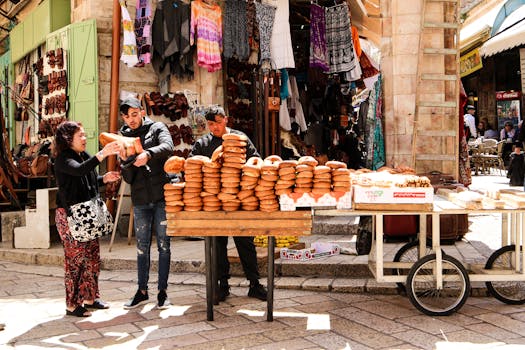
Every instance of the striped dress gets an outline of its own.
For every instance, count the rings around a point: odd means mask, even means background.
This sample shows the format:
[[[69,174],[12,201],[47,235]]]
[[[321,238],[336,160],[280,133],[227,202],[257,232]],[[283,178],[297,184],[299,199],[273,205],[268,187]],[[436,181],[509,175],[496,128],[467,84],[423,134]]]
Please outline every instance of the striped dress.
[[[220,5],[210,5],[200,0],[192,1],[191,9],[190,45],[197,44],[197,51],[198,65],[202,67],[207,68],[208,72],[214,72],[221,69],[222,35],[222,13]]]

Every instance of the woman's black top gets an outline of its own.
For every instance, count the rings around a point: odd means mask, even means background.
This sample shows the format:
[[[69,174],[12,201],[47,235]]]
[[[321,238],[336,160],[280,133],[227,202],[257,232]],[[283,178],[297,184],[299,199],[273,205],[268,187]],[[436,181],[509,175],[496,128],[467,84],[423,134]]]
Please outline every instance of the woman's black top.
[[[58,188],[57,203],[58,208],[67,208],[74,204],[86,201],[94,197],[98,194],[98,185],[101,178],[99,178],[95,169],[101,162],[94,156],[90,156],[86,151],[79,154],[71,149],[68,149],[61,152],[56,158],[54,167],[56,180]]]

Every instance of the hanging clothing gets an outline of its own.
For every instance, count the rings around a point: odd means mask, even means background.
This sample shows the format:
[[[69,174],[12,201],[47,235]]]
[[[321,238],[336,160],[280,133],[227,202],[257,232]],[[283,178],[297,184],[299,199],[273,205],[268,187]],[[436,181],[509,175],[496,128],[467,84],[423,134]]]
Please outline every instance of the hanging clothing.
[[[352,50],[353,54],[356,59],[357,64],[355,64],[354,68],[347,72],[345,72],[345,79],[348,81],[353,82],[361,79],[362,75],[362,72],[361,67],[359,63],[358,57],[355,50],[355,48],[353,45]]]
[[[376,170],[380,168],[386,164],[386,157],[385,152],[384,137],[382,129],[382,96],[381,91],[382,79],[380,75],[375,85],[375,96],[376,100],[375,111],[374,141],[373,154],[372,170]]]
[[[245,61],[249,58],[250,50],[248,37],[247,16],[247,3],[243,0],[229,0],[225,2],[224,25],[224,48],[223,53],[224,57],[228,59],[236,56],[241,61]]]
[[[272,3],[276,5],[275,19],[273,25],[270,43],[271,59],[272,66],[274,69],[289,68],[295,68],[295,63],[293,54],[293,50],[291,38],[289,19],[289,0],[273,0]]]
[[[283,100],[287,99],[290,95],[290,90],[288,81],[289,79],[288,71],[286,69],[282,69],[280,70],[281,76],[281,80],[280,95],[280,99]]]
[[[358,58],[361,57],[362,51],[359,38],[358,29],[354,26],[352,24],[351,28],[352,38],[355,51]]]
[[[305,118],[300,98],[299,92],[295,76],[289,76],[290,93],[289,102],[289,109],[295,110],[295,120],[299,126],[301,132],[305,132],[307,129]]]
[[[350,29],[350,19],[348,5],[345,3],[325,8],[326,24],[326,37],[329,62],[329,73],[347,72],[353,69],[357,63],[353,50],[352,36]]]
[[[256,16],[256,6],[254,0],[247,0],[247,29],[250,51],[250,56],[248,60],[248,64],[258,64],[259,40],[259,31]]]
[[[276,9],[275,7],[269,5],[256,2],[256,17],[258,25],[259,31],[260,43],[260,61],[271,60],[270,40],[272,33]]]
[[[138,65],[141,66],[151,63],[151,46],[152,42],[151,31],[152,18],[151,9],[151,4],[150,0],[137,0],[136,5],[136,14],[134,27],[135,31],[137,48],[139,62]]]
[[[222,69],[222,61],[221,56],[223,40],[222,35],[222,11],[220,6],[215,4],[210,5],[200,0],[194,0],[191,4],[190,46],[196,43],[197,49],[197,59],[198,65],[208,70],[208,72],[214,72]]]
[[[309,66],[313,68],[319,68],[324,72],[329,70],[326,42],[326,29],[325,12],[324,8],[316,4],[312,4],[310,7],[310,51]]]
[[[120,3],[121,11],[123,34],[123,42],[122,53],[120,59],[123,62],[129,67],[134,67],[139,61],[137,55],[137,50],[136,39],[134,31],[134,25],[132,20],[126,7],[126,2],[122,0],[118,2]]]
[[[287,100],[285,99],[281,101],[279,113],[279,119],[280,127],[287,131],[291,131],[291,121],[288,109]]]
[[[194,73],[193,62],[193,50],[190,46],[190,5],[180,0],[164,0],[158,2],[153,20],[152,29],[152,40],[153,46],[152,65],[159,78],[159,82],[161,89],[161,93],[166,93],[169,79],[172,74],[180,78],[192,78]],[[165,86],[165,91],[161,88]]]
[[[458,182],[462,183],[463,185],[468,187],[472,182],[472,177],[468,151],[468,145],[466,137],[464,130],[464,122],[462,112],[467,103],[467,95],[465,91],[462,83],[460,81],[460,94],[459,113],[458,117],[459,133],[459,163]]]

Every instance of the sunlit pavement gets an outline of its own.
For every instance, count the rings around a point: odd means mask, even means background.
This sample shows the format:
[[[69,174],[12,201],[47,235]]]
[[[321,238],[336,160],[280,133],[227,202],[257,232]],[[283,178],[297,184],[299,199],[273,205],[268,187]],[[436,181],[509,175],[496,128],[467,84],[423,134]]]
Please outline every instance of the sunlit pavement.
[[[320,291],[329,285],[334,289],[336,279],[318,279],[318,283],[305,290],[304,284],[282,286],[275,290],[274,322],[266,322],[266,303],[247,297],[246,281],[239,277],[233,278],[232,296],[215,308],[215,321],[206,321],[205,287],[203,274],[171,274],[168,294],[173,306],[167,310],[155,310],[156,293],[155,272],[151,274],[150,303],[133,310],[125,310],[121,307],[136,291],[136,273],[122,259],[133,262],[136,249],[121,242],[111,253],[107,253],[107,246],[102,247],[105,263],[126,265],[122,269],[102,270],[100,287],[103,299],[111,304],[111,309],[94,311],[90,318],[78,318],[65,315],[63,272],[57,259],[63,254],[60,248],[31,251],[26,265],[0,259],[0,323],[5,323],[5,330],[0,331],[0,349],[207,349],[287,349],[437,349],[441,350],[472,349],[525,349],[525,306],[506,305],[490,297],[469,297],[465,305],[454,315],[442,317],[429,317],[416,310],[407,297],[393,293],[374,294],[360,291],[359,282],[349,279],[347,288],[358,293],[333,293]],[[498,216],[490,215],[472,216],[470,230],[462,243],[444,247],[447,254],[461,254],[464,259],[476,259],[477,252],[489,253],[500,245]],[[187,242],[177,241],[172,246],[173,257],[186,257],[201,261],[203,253],[202,242]],[[508,179],[502,177],[479,176],[474,178],[473,188],[508,188]],[[354,263],[366,261],[366,257],[341,257]],[[380,291],[374,281],[367,280],[365,285]],[[16,253],[6,249],[4,257]],[[477,247],[477,251],[468,251],[467,246]]]
[[[173,307],[161,311],[154,308],[156,293],[154,284],[150,285],[150,303],[133,310],[125,310],[121,307],[135,291],[135,282],[125,280],[131,274],[103,271],[100,285],[103,298],[111,304],[111,309],[94,311],[89,319],[65,316],[62,270],[58,267],[42,267],[3,262],[0,266],[0,321],[6,324],[5,330],[0,332],[0,349],[35,349],[39,348],[70,349],[312,349],[525,349],[525,307],[506,305],[490,297],[470,297],[465,305],[454,315],[436,318],[423,315],[412,306],[406,297],[398,295],[373,295],[361,293],[334,293],[279,289],[275,290],[274,322],[266,322],[266,303],[246,297],[247,287],[232,287],[232,296],[215,308],[215,321],[206,321],[205,290],[204,285],[178,284],[171,283],[168,291]]]

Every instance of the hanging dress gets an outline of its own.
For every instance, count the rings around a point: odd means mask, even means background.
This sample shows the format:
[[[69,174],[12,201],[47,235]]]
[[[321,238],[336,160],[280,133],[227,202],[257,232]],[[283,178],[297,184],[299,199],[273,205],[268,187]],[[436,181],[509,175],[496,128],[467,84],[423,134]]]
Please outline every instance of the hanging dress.
[[[270,3],[277,5],[276,6],[275,19],[273,24],[272,33],[270,41],[271,61],[273,69],[291,68],[295,68],[295,63],[293,54],[293,50],[291,38],[289,19],[289,0],[275,0]]]
[[[198,65],[208,70],[208,72],[214,72],[220,70],[222,67],[221,53],[222,49],[222,11],[220,5],[208,4],[200,0],[196,0],[191,3],[191,16],[190,39],[190,45],[196,43],[197,49],[197,59]]]
[[[224,21],[224,32],[223,39],[224,45],[223,56],[228,59],[236,56],[241,61],[245,61],[249,58],[250,51],[248,35],[247,14],[247,3],[243,0],[229,0],[225,2]]]
[[[134,27],[135,31],[137,48],[139,62],[137,66],[142,66],[151,63],[151,46],[152,42],[151,31],[152,18],[151,9],[151,4],[150,0],[137,0],[136,5],[136,14]]]
[[[120,59],[123,62],[129,67],[134,67],[139,61],[137,55],[137,50],[136,39],[134,29],[134,24],[130,17],[128,10],[127,10],[125,1],[121,0],[119,3],[121,8],[121,12],[123,33],[123,42],[122,53]]]
[[[272,33],[276,9],[276,7],[265,4],[256,2],[256,17],[258,25],[260,42],[260,57],[261,63],[265,61],[269,61],[271,58],[270,44],[270,40]]]
[[[326,26],[326,33],[327,49],[329,61],[329,73],[334,73],[347,72],[353,69],[357,63],[354,53],[353,47],[352,36],[350,28],[350,19],[348,5],[345,3],[325,8]]]
[[[313,68],[319,68],[324,72],[329,70],[327,54],[326,39],[326,25],[324,8],[316,4],[312,4],[310,7],[310,51],[309,66]]]

